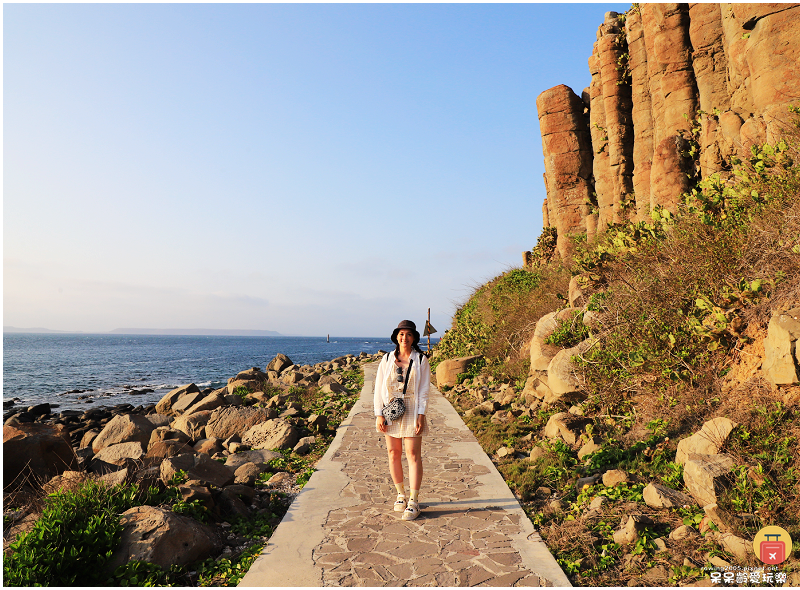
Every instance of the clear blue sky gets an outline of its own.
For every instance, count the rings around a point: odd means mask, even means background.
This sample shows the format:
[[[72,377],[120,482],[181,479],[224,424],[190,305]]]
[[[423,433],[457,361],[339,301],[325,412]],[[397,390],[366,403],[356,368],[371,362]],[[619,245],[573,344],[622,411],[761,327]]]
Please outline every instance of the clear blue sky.
[[[101,332],[121,327],[263,329],[301,335],[381,336],[406,317],[422,324],[428,307],[440,334],[449,327],[453,311],[477,285],[521,263],[521,252],[533,247],[542,228],[543,162],[535,100],[540,92],[563,82],[579,92],[590,83],[587,61],[605,10],[625,11],[630,4],[345,4],[82,4],[4,4],[4,65],[3,325]]]

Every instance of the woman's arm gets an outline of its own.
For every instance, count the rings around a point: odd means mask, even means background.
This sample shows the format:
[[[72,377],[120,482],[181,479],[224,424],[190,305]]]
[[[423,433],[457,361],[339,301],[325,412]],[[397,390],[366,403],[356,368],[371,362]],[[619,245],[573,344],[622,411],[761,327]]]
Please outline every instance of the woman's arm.
[[[419,385],[417,393],[417,414],[425,414],[428,400],[431,378],[431,374],[430,365],[426,356],[421,354],[417,354],[420,358],[419,377]]]
[[[385,373],[387,362],[387,357],[385,354],[381,359],[376,375],[374,387],[374,416],[382,416],[382,410],[385,405],[383,393],[383,389],[385,389],[386,376]]]

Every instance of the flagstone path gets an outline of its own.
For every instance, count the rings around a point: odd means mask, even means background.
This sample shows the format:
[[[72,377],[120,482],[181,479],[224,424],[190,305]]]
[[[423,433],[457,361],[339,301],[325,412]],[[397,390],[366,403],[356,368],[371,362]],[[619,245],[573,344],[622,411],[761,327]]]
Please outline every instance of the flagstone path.
[[[432,387],[427,412],[431,434],[423,441],[423,485],[420,493],[421,515],[414,521],[402,521],[392,508],[396,493],[389,474],[384,437],[375,431],[372,398],[373,386],[377,363],[365,366],[365,385],[360,397],[309,482],[299,494],[262,553],[239,585],[245,586],[570,586],[569,582],[492,463],[454,409],[439,391]],[[406,458],[402,459],[408,487]]]

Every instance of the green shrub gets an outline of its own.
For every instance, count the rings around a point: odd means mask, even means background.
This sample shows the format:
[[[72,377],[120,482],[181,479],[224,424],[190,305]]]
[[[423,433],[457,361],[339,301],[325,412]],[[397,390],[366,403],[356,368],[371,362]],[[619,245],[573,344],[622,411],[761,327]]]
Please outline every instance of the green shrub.
[[[44,511],[31,530],[10,545],[11,553],[4,558],[4,586],[37,586],[104,585],[110,577],[105,566],[119,542],[121,534],[120,513],[140,503],[137,499],[138,490],[135,486],[125,487],[119,486],[109,487],[93,482],[88,482],[72,491],[60,491],[46,497]]]

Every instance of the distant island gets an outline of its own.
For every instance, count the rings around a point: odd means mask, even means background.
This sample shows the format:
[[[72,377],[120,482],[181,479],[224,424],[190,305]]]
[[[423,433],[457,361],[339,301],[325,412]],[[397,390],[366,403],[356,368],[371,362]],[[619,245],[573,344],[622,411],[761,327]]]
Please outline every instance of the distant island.
[[[7,326],[3,325],[3,333],[61,333],[65,334],[70,333],[81,333],[83,332],[73,331],[53,330],[45,328],[19,328],[12,326]]]
[[[267,330],[205,329],[167,329],[145,328],[118,328],[108,332],[93,332],[99,334],[118,334],[141,335],[179,335],[202,336],[210,335],[219,336],[257,336],[261,337],[278,336],[285,336],[279,332]],[[12,326],[3,326],[3,333],[36,333],[81,334],[86,332],[78,331],[73,331],[53,330],[45,328],[20,328]]]
[[[111,331],[112,334],[131,334],[154,335],[191,335],[195,336],[208,335],[233,336],[284,336],[280,333],[275,331],[266,330],[206,329],[163,329],[141,328],[119,328]]]

